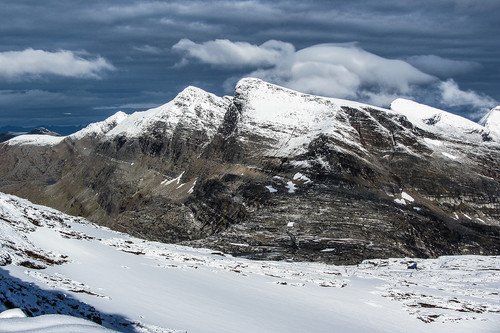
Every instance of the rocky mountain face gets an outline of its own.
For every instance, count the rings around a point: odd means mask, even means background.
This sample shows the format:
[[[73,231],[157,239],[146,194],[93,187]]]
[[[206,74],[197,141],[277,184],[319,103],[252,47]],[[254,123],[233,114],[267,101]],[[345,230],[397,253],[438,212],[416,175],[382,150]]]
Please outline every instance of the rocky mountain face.
[[[74,215],[82,215],[97,223],[147,239],[205,247],[254,258],[309,260],[337,263],[356,263],[364,259],[408,256],[417,257],[433,257],[445,254],[500,254],[500,127],[496,119],[500,110],[495,108],[481,125],[452,114],[402,99],[394,101],[389,110],[353,102],[302,94],[255,79],[243,79],[237,85],[233,97],[219,97],[190,86],[169,103],[154,109],[129,115],[120,113],[66,137],[19,136],[0,145],[0,191],[14,194]]]

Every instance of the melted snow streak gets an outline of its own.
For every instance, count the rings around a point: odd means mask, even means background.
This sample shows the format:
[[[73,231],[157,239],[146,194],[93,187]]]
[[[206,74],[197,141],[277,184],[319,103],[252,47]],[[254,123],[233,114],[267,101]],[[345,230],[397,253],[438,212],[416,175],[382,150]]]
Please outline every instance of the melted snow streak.
[[[0,222],[2,242],[0,262],[0,312],[9,308],[21,308],[28,316],[35,316],[42,323],[52,321],[71,332],[68,317],[44,317],[43,314],[63,314],[94,321],[112,329],[124,332],[331,332],[333,327],[340,332],[465,332],[494,331],[500,327],[500,256],[452,256],[433,259],[381,259],[367,260],[356,266],[338,266],[315,263],[252,261],[212,251],[146,241],[116,232],[12,196],[0,194]],[[24,318],[0,319],[0,331],[24,331],[39,324]],[[92,324],[81,332],[93,332],[101,328]],[[411,201],[411,196],[403,191],[401,200]],[[86,325],[91,323],[78,322],[74,325]]]

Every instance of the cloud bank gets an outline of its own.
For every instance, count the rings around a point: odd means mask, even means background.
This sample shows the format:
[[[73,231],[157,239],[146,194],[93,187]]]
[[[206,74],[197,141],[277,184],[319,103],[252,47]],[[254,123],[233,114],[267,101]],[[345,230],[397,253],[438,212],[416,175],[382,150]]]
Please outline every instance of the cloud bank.
[[[479,63],[470,61],[464,61],[448,59],[444,58],[434,55],[421,55],[419,56],[413,56],[406,59],[406,61],[415,67],[427,73],[437,76],[441,78],[449,78],[458,75],[463,74],[477,70],[482,67]]]
[[[380,106],[387,106],[397,97],[413,98],[425,96],[425,102],[440,106],[466,106],[480,110],[496,105],[497,101],[487,96],[482,96],[472,91],[462,91],[452,79],[442,81],[439,77],[448,78],[453,75],[477,69],[480,65],[474,62],[458,61],[431,55],[413,57],[406,61],[398,59],[388,59],[364,50],[355,43],[339,44],[319,44],[296,51],[292,44],[274,40],[258,45],[242,42],[234,42],[227,40],[219,40],[197,43],[187,39],[182,39],[172,48],[183,55],[182,64],[186,65],[190,62],[195,61],[223,68],[254,68],[248,75],[303,92],[331,97],[352,99]],[[240,78],[227,79],[233,83]],[[430,96],[435,100],[429,100]]]
[[[41,50],[35,50],[30,48],[22,51],[9,51],[0,53],[0,78],[19,80],[45,75],[55,75],[69,77],[99,79],[104,71],[113,70],[114,66],[105,59],[101,57],[97,57],[93,59],[85,59],[76,55],[72,51],[62,50],[56,52],[52,52]]]
[[[186,64],[193,59],[201,62],[217,66],[224,66],[236,68],[247,67],[262,67],[275,66],[285,57],[291,56],[295,51],[294,46],[288,43],[272,40],[266,42],[259,46],[244,42],[233,42],[226,39],[218,39],[198,44],[188,39],[182,39],[171,48],[185,55],[181,63]]]
[[[446,81],[440,82],[439,87],[441,94],[442,102],[447,105],[452,106],[465,106],[470,105],[475,107],[478,111],[475,117],[479,117],[494,106],[495,106],[499,103],[492,98],[475,92],[471,90],[465,91],[461,90],[458,85],[452,78]]]

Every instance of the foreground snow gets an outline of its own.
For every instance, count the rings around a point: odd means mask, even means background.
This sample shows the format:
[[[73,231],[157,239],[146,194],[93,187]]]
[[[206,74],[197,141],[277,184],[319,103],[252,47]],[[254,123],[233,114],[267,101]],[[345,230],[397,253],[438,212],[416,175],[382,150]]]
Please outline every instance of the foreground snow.
[[[413,260],[407,259],[368,260],[357,266],[337,266],[314,263],[252,261],[211,251],[145,241],[99,227],[82,219],[68,216],[49,208],[34,205],[16,197],[0,194],[0,264],[6,265],[0,271],[0,300],[7,298],[16,306],[36,316],[45,313],[72,314],[95,320],[97,315],[104,325],[119,331],[154,332],[381,332],[496,332],[500,326],[500,257],[460,256],[417,261],[418,269],[407,269]],[[0,319],[0,332],[27,330],[37,324],[30,318]],[[50,317],[64,325],[66,318]]]
[[[23,332],[52,333],[97,333],[114,332],[89,321],[73,317],[61,315],[46,315],[30,318],[18,315],[11,316],[8,312],[17,311],[21,311],[18,309],[14,309],[10,310],[6,310],[0,314],[0,332],[11,333],[17,332],[19,333]],[[9,316],[1,317],[2,313]]]

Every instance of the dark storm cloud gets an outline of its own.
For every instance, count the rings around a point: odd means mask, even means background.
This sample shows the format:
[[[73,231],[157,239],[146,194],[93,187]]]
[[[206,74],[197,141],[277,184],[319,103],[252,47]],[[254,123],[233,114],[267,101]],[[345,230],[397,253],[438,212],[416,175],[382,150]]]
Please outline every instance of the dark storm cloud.
[[[368,66],[384,63],[404,63],[414,68],[398,76],[386,66],[379,66],[387,75],[377,72],[371,77],[342,63],[335,68],[333,60],[318,62],[326,66],[338,89],[338,96],[367,99],[382,104],[399,95],[432,102],[470,115],[500,99],[499,78],[500,44],[496,35],[500,28],[497,14],[500,10],[500,2],[496,0],[471,1],[465,0],[420,1],[398,0],[360,1],[146,1],[140,0],[74,1],[52,0],[42,1],[3,0],[0,16],[0,127],[6,123],[25,123],[27,115],[42,124],[59,123],[83,124],[102,119],[121,108],[130,111],[167,102],[186,86],[192,84],[219,94],[227,93],[223,86],[249,73],[259,74],[268,79],[285,77],[287,65],[302,64],[301,70],[296,66],[289,82],[299,87],[315,87],[319,75],[314,75],[318,60],[305,67],[304,54],[302,61],[290,62],[291,57],[314,51],[335,58],[329,49],[321,49],[318,45],[356,42]],[[428,83],[415,83],[410,72],[418,76],[429,78]],[[32,63],[21,59],[28,50],[38,51],[38,55],[31,54]],[[339,80],[342,65],[350,80]],[[1,62],[1,55],[19,55],[6,62]],[[66,66],[60,57],[63,52],[67,55]]]

